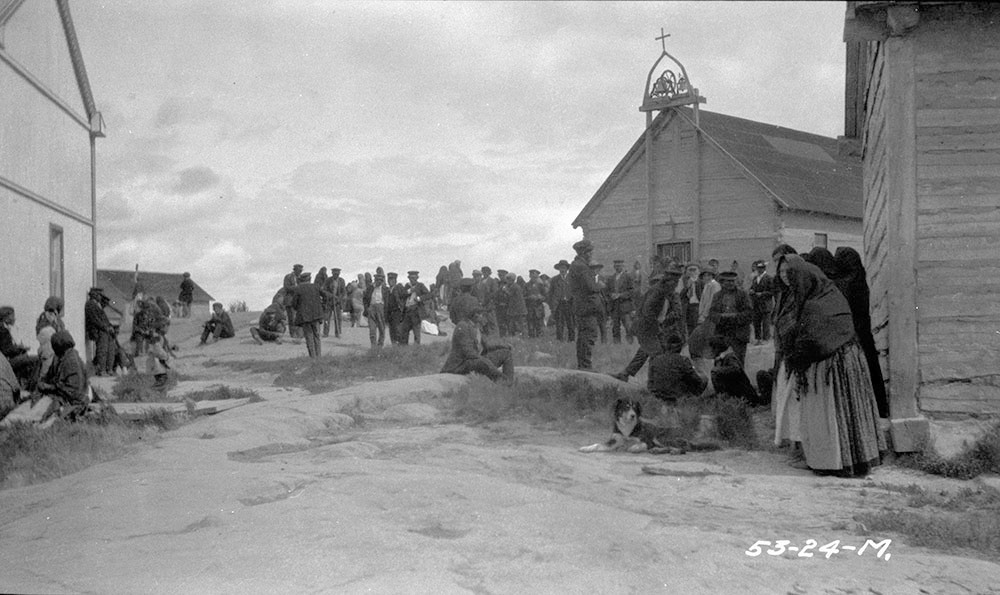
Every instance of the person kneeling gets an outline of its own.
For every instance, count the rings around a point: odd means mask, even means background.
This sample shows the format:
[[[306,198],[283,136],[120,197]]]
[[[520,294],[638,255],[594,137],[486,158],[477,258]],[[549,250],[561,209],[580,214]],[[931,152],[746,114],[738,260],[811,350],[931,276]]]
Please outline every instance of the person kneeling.
[[[455,328],[450,353],[440,373],[466,374],[476,373],[486,376],[495,382],[501,379],[506,385],[514,382],[514,368],[512,356],[512,349],[510,345],[492,342],[482,335],[481,328],[483,321],[482,310],[477,309],[459,322]]]
[[[264,310],[259,318],[258,327],[251,327],[250,332],[252,337],[257,344],[263,344],[263,342],[273,342],[279,344],[281,343],[280,337],[286,331],[286,319],[283,305],[279,301],[275,301]]]

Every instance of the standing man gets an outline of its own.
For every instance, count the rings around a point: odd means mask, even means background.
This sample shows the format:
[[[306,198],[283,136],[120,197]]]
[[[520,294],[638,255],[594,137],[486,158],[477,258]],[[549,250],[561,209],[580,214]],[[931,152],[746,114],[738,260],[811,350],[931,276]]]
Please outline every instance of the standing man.
[[[544,309],[544,303],[546,294],[544,284],[540,277],[540,271],[532,268],[529,272],[529,279],[527,283],[524,297],[527,309],[527,329],[529,338],[534,338],[541,337],[543,333],[545,312]]]
[[[403,285],[397,282],[398,274],[390,271],[387,275],[389,294],[386,305],[386,318],[390,340],[394,345],[402,344],[400,333],[403,317],[403,308],[406,300],[405,289]]]
[[[498,269],[496,282],[497,291],[494,295],[494,300],[496,319],[498,331],[500,337],[505,337],[509,335],[509,317],[510,295],[509,284],[514,281],[507,279],[508,271],[502,269]]]
[[[294,325],[300,328],[305,340],[309,357],[321,357],[320,323],[323,319],[323,291],[320,286],[310,281],[312,273],[301,273],[298,285],[292,289],[293,301],[293,307],[296,314]]]
[[[632,317],[634,309],[634,300],[636,293],[636,288],[633,276],[625,271],[624,260],[614,260],[614,274],[609,281],[610,289],[610,318],[613,342],[617,344],[621,344],[621,327],[624,326],[628,343],[632,344],[633,340],[632,329]]]
[[[556,330],[556,339],[560,342],[564,340],[564,329],[566,340],[571,342],[575,341],[575,322],[573,318],[572,299],[568,283],[568,272],[571,266],[564,258],[553,266],[560,273],[551,279],[548,295],[548,302],[554,319]]]
[[[291,273],[286,274],[283,280],[283,288],[285,292],[284,303],[286,310],[286,316],[289,323],[289,336],[293,338],[302,338],[302,331],[295,324],[296,319],[295,312],[293,305],[294,297],[294,293],[293,289],[299,284],[299,279],[302,274],[303,265],[299,264],[295,264]]]
[[[181,305],[180,317],[185,318],[190,317],[191,306],[193,299],[194,285],[189,272],[184,272],[182,281],[180,285],[180,292],[178,297],[178,301]]]
[[[676,287],[682,273],[676,268],[668,268],[661,271],[653,273],[649,280],[650,287],[640,301],[641,305],[636,313],[635,331],[639,346],[635,355],[623,371],[612,376],[625,382],[632,376],[636,375],[648,360],[667,352],[667,341],[671,336],[681,343],[678,352],[684,345],[684,310]]]
[[[488,335],[498,332],[497,307],[497,296],[499,292],[499,284],[496,279],[491,277],[492,269],[488,266],[482,266],[481,271],[483,277],[475,292],[474,292],[483,310],[483,317],[482,332]]]
[[[609,301],[610,299],[608,287],[601,273],[604,264],[598,263],[592,263],[590,266],[594,276],[595,281],[600,288],[599,297],[601,306],[598,318],[598,326],[600,341],[603,345],[607,343],[607,325],[609,310]]]
[[[377,271],[373,278],[374,284],[366,288],[363,300],[364,314],[368,319],[368,323],[371,346],[380,348],[384,347],[386,322],[386,312],[385,307],[389,300],[389,290],[385,285],[385,275]]]
[[[331,307],[323,326],[323,337],[329,337],[331,317],[333,322],[334,335],[337,339],[341,336],[342,328],[342,323],[343,303],[346,296],[346,285],[344,279],[340,277],[341,268],[331,267],[330,272],[330,276],[326,279],[324,290],[329,294]]]
[[[404,296],[402,321],[400,331],[401,344],[408,345],[410,332],[413,332],[414,343],[419,345],[421,341],[423,303],[429,296],[429,290],[419,279],[419,271],[408,271],[408,282],[403,289]]]
[[[715,324],[715,334],[725,339],[739,360],[741,366],[745,367],[745,357],[750,334],[750,325],[752,316],[750,302],[746,292],[737,286],[738,274],[732,271],[726,271],[720,274],[721,282],[721,290],[714,296],[707,318]]]
[[[592,241],[583,239],[573,245],[576,255],[568,273],[568,284],[573,303],[573,311],[576,321],[576,346],[578,370],[592,370],[592,359],[593,349],[598,333],[598,326],[602,305],[600,294],[601,289],[590,266],[593,249]]]
[[[703,288],[700,299],[699,314],[699,323],[704,321],[708,318],[708,314],[713,302],[715,296],[721,289],[721,285],[717,278],[717,274],[711,269],[701,272],[700,280]]]
[[[94,342],[94,357],[92,361],[96,376],[113,375],[113,369],[114,355],[113,351],[116,332],[103,308],[104,293],[100,287],[92,287],[88,293],[88,298],[85,304],[85,332],[87,340]]]
[[[520,284],[516,282],[517,276],[513,273],[508,273],[506,278],[507,282],[507,289],[506,294],[508,307],[507,308],[507,321],[508,331],[510,336],[523,336],[524,329],[528,312],[523,290]]]
[[[766,262],[758,259],[753,266],[753,273],[748,294],[752,305],[752,323],[754,331],[755,344],[759,345],[766,342],[770,339],[770,316],[773,306],[773,279],[766,271]]]
[[[700,268],[697,264],[690,263],[686,266],[684,275],[677,287],[681,307],[683,311],[687,335],[691,334],[699,322],[700,308],[700,297],[704,288],[701,281]]]

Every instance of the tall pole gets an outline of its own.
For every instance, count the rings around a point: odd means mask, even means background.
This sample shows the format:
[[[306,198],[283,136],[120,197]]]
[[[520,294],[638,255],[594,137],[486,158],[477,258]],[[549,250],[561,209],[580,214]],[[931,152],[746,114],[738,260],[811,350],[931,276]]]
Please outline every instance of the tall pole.
[[[653,119],[652,112],[646,112],[646,124],[645,145],[647,176],[647,244],[648,251],[647,258],[647,262],[651,264],[652,259],[656,252],[654,242],[655,183],[654,174],[653,143],[653,134],[652,125]]]

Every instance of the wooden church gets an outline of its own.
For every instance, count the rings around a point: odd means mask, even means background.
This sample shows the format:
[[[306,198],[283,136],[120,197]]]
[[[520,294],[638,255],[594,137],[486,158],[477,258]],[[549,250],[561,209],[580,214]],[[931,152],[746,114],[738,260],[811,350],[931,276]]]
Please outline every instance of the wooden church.
[[[725,270],[736,260],[744,272],[755,259],[770,260],[771,251],[779,243],[787,243],[801,252],[818,245],[834,251],[842,245],[862,249],[862,171],[859,157],[842,153],[837,139],[698,109],[704,100],[690,84],[683,66],[677,60],[654,81],[651,77],[664,57],[674,60],[665,50],[650,72],[640,110],[646,112],[646,128],[572,223],[595,245],[594,257],[599,263],[618,259],[648,261],[656,255],[684,262],[718,259]]]

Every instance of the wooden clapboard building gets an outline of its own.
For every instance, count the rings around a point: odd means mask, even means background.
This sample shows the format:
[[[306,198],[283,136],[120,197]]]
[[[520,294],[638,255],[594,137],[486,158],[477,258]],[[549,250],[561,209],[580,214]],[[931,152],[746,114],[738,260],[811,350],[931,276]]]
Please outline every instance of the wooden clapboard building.
[[[788,243],[801,252],[820,244],[833,251],[841,245],[861,250],[861,168],[859,158],[841,154],[835,139],[681,105],[660,110],[573,222],[595,246],[594,260],[605,263],[617,258],[647,262],[652,255],[669,256],[681,262],[718,259],[725,270],[735,259],[745,272],[756,259],[770,260],[771,250],[779,243]]]
[[[993,4],[966,2],[848,2],[845,25],[847,56],[845,140],[862,147],[864,168],[864,245],[871,292],[872,322],[888,382],[897,451],[919,449],[925,436],[957,414],[1000,414],[1000,186],[1000,10]]]
[[[50,295],[65,299],[65,323],[79,346],[84,342],[84,305],[89,287],[94,283],[96,246],[95,139],[104,136],[102,118],[95,105],[70,13],[68,0],[0,0],[0,210],[3,229],[0,233],[0,276],[4,281],[0,296],[0,305],[14,306],[18,322],[13,331],[14,339],[30,347],[37,345],[33,323]]]

